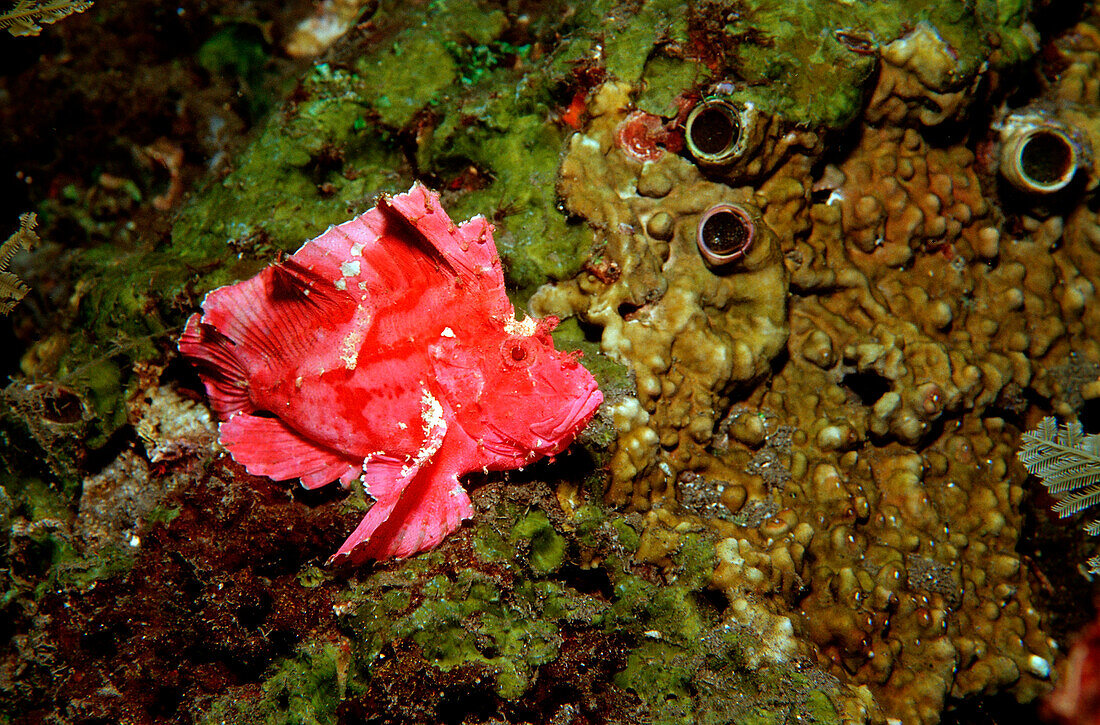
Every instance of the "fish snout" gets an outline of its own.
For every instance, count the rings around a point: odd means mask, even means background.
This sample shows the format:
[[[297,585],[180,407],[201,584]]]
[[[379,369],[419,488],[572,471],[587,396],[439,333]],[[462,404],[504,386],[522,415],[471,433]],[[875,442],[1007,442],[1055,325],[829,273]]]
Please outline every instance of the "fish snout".
[[[580,394],[568,400],[565,405],[555,410],[546,418],[531,425],[531,432],[535,434],[544,445],[540,446],[549,454],[556,453],[566,447],[594,414],[603,400],[603,396],[594,378],[590,377]]]

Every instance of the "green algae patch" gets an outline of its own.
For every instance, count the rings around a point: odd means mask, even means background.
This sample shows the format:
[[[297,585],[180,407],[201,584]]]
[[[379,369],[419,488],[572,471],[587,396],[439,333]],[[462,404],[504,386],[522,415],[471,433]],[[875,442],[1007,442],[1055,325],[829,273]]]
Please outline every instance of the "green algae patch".
[[[371,206],[375,193],[404,191],[412,182],[395,138],[362,126],[363,118],[371,114],[369,83],[355,74],[323,64],[315,67],[302,83],[301,100],[270,118],[260,136],[242,155],[232,173],[187,204],[173,230],[171,251],[183,262],[198,270],[208,268],[211,263],[245,257],[255,260],[254,268],[270,261],[278,251],[292,251],[333,224],[340,223]],[[227,281],[224,275],[198,283],[201,290]]]
[[[68,495],[38,477],[19,480],[9,480],[0,485],[0,520],[4,534],[10,541],[0,540],[4,545],[0,551],[0,608],[10,602],[23,598],[40,601],[46,596],[59,591],[86,591],[97,582],[128,571],[132,566],[136,552],[127,548],[104,547],[97,550],[81,550],[74,545],[69,526]],[[17,535],[11,532],[6,524],[17,517],[25,520]]]
[[[555,531],[545,513],[541,511],[533,511],[512,528],[512,541],[524,540],[528,541],[529,557],[528,561],[533,571],[539,574],[548,574],[556,570],[562,565],[567,551],[566,540]]]
[[[697,87],[706,81],[710,75],[709,69],[699,62],[689,59],[675,58],[662,54],[654,54],[645,64],[642,89],[635,100],[637,107],[642,111],[659,116],[672,117],[677,115],[676,99],[684,94],[685,90]]]
[[[640,631],[646,638],[655,638],[680,646],[690,646],[707,630],[717,614],[700,607],[692,591],[682,586],[674,585],[659,586],[646,581],[639,576],[623,576],[615,585],[615,599],[605,621],[605,626],[628,627],[633,623],[645,626]]]
[[[417,27],[400,33],[390,47],[380,55],[373,55],[358,62],[355,67],[368,87],[379,89],[376,94],[369,97],[369,104],[383,124],[400,128],[412,121],[412,117],[456,81],[456,64],[442,41],[423,32]]]
[[[217,699],[199,721],[204,725],[214,725],[226,723],[262,723],[266,725],[321,725],[336,721],[337,708],[345,695],[348,668],[351,660],[350,647],[346,641],[313,641],[302,646],[295,655],[282,661],[262,684],[262,694],[258,701],[245,702],[233,695]]]
[[[657,713],[656,723],[692,723],[694,710],[691,692],[693,671],[690,654],[670,644],[652,640],[644,643],[633,650],[628,657],[626,669],[617,676],[616,685],[633,692],[646,701],[651,713]]]
[[[616,677],[616,684],[638,695],[648,707],[651,722],[663,725],[721,725],[732,722],[768,724],[789,722],[794,712],[797,720],[822,724],[842,722],[832,698],[841,696],[841,687],[834,678],[819,675],[811,677],[785,663],[749,664],[762,644],[757,635],[745,627],[726,621],[716,623],[690,643],[670,642],[657,631],[650,632],[645,641],[631,651],[626,666]]]
[[[545,485],[488,483],[474,491],[475,506],[481,513],[470,528],[433,551],[401,562],[385,563],[337,591],[332,579],[319,584],[334,598],[335,630],[304,642],[293,655],[270,665],[258,696],[220,699],[203,722],[324,722],[335,713],[387,712],[396,719],[431,722],[453,715],[456,701],[478,702],[499,712],[549,712],[565,705],[602,712],[611,721],[670,723],[781,722],[794,711],[819,723],[839,723],[832,698],[840,696],[837,684],[823,675],[814,679],[781,663],[761,661],[767,644],[752,630],[731,620],[706,590],[706,568],[713,566],[713,548],[702,534],[685,534],[665,576],[654,578],[652,567],[632,564],[631,553],[640,540],[633,525],[591,496],[565,517]]]
[[[390,641],[406,639],[416,644],[426,663],[445,672],[458,667],[480,665],[493,674],[496,692],[502,699],[513,700],[522,696],[532,684],[536,668],[555,659],[561,641],[556,620],[548,612],[563,614],[577,609],[568,601],[560,601],[564,595],[560,587],[535,587],[529,584],[518,585],[511,591],[504,590],[500,582],[490,575],[464,570],[453,577],[435,575],[416,588],[419,602],[404,614],[412,596],[393,597],[362,603],[348,622],[362,644],[361,653],[367,661],[376,660]]]
[[[687,38],[687,20],[688,5],[680,0],[653,0],[642,4],[632,13],[628,5],[624,3],[617,6],[603,26],[611,29],[603,39],[607,71],[619,79],[635,84],[641,77],[652,49],[658,42],[684,42]]]
[[[739,85],[732,99],[751,103],[792,123],[840,129],[850,123],[860,111],[864,91],[876,68],[876,49],[901,37],[922,21],[929,23],[952,49],[958,78],[975,77],[985,63],[997,70],[1026,61],[1035,50],[1029,38],[1025,8],[1017,1],[972,3],[961,0],[932,4],[901,0],[876,4],[767,0],[745,0],[736,3],[716,2],[702,4],[691,20],[691,33],[704,55],[710,58],[720,74],[714,80],[731,80]]]
[[[682,536],[679,550],[674,554],[673,559],[677,567],[676,579],[686,587],[693,590],[701,590],[709,585],[717,562],[717,557],[714,546],[705,536],[693,533]]]
[[[510,285],[520,291],[519,304],[539,285],[549,280],[562,280],[576,274],[591,250],[591,234],[586,228],[569,222],[557,206],[556,183],[561,149],[569,133],[550,119],[552,103],[545,79],[526,77],[505,68],[486,73],[452,102],[453,108],[437,107],[438,123],[419,132],[416,156],[417,166],[458,187],[459,192],[446,201],[449,212],[454,219],[465,219],[479,214],[487,216],[496,226],[495,238]]]

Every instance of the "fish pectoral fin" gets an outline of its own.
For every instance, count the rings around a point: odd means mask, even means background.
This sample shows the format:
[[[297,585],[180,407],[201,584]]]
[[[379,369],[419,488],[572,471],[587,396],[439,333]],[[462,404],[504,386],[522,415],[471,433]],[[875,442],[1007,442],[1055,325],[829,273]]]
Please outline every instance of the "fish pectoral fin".
[[[228,449],[234,460],[243,465],[250,474],[266,476],[276,480],[299,478],[305,488],[314,489],[338,479],[346,487],[362,470],[362,462],[306,439],[277,418],[238,413],[220,425],[220,443]]]
[[[437,546],[446,536],[458,528],[463,520],[473,516],[472,505],[455,472],[439,470],[434,465],[412,471],[403,487],[391,486],[392,495],[377,499],[374,505],[329,562],[333,563],[344,558],[353,563],[406,557]]]
[[[428,391],[424,390],[422,400],[422,421],[425,438],[416,454],[403,460],[384,452],[368,455],[363,468],[364,488],[376,501],[359,525],[329,562],[348,556],[356,562],[374,559],[403,558],[438,545],[446,535],[458,528],[462,520],[473,515],[470,500],[458,480],[458,474],[439,463],[448,456],[437,456],[445,444],[448,427],[442,404]]]

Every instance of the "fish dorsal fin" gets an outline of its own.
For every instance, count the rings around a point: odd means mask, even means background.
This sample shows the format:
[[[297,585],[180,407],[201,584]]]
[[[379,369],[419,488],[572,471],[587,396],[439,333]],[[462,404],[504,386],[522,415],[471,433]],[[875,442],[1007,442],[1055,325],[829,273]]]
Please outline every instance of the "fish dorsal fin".
[[[301,307],[300,314],[310,322],[350,317],[350,311],[356,304],[351,294],[346,291],[335,288],[331,281],[301,264],[292,257],[270,266],[271,278],[271,298],[273,303],[278,304],[296,305]]]
[[[386,216],[387,220],[397,227],[399,231],[395,236],[400,236],[408,240],[412,246],[422,253],[430,260],[448,273],[456,276],[470,273],[462,259],[453,260],[440,249],[432,240],[403,210],[406,205],[402,204],[389,196],[382,196],[378,201],[376,208]]]
[[[380,197],[376,207],[347,222],[331,228],[299,249],[290,259],[328,278],[330,284],[350,292],[360,305],[370,309],[373,317],[396,315],[403,317],[419,309],[424,312],[427,298],[435,300],[427,317],[434,320],[449,313],[438,306],[451,299],[462,308],[457,312],[464,317],[497,317],[509,320],[513,312],[505,291],[502,269],[488,221],[479,216],[456,226],[445,212],[436,193],[417,183],[408,193]]]
[[[475,283],[483,289],[499,289],[503,297],[504,284],[502,266],[493,240],[492,227],[484,217],[477,216],[456,226],[443,208],[438,195],[417,182],[409,192],[392,197],[383,197],[378,205],[393,221],[402,226],[416,239],[419,246],[431,248],[430,256],[445,260],[446,267],[453,270],[455,274]]]

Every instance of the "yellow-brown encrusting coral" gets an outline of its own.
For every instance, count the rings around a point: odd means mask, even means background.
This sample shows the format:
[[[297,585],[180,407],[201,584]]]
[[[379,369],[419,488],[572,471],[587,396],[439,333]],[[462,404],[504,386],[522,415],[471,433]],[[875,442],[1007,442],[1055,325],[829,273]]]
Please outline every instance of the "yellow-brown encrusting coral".
[[[787,276],[777,240],[762,210],[767,201],[746,188],[732,189],[704,178],[697,168],[679,156],[664,154],[656,161],[640,162],[616,146],[615,128],[631,111],[627,87],[608,83],[595,95],[590,108],[593,120],[584,133],[573,136],[561,168],[560,192],[569,209],[598,229],[602,251],[574,281],[541,290],[531,302],[538,314],[576,315],[602,328],[601,349],[613,358],[631,364],[637,377],[638,396],[619,405],[615,420],[622,434],[613,469],[612,498],[645,509],[671,490],[670,471],[693,469],[692,459],[701,455],[731,394],[739,386],[762,377],[786,341]],[[752,227],[753,241],[743,256],[726,268],[711,268],[698,250],[699,225],[709,210],[720,204],[737,205],[739,222]]]
[[[957,55],[932,24],[922,21],[909,33],[879,48],[882,65],[879,80],[873,92],[865,114],[868,121],[875,123],[885,122],[895,124],[914,121],[926,126],[935,126],[950,120],[956,120],[966,113],[982,77],[983,68],[968,69],[960,67]]]
[[[813,659],[819,667],[873,695],[873,705],[853,720],[937,723],[948,700],[1009,689],[1023,702],[1048,692],[1056,651],[1035,605],[1032,578],[1017,550],[1027,475],[1014,457],[1021,425],[1028,422],[1030,395],[1045,396],[1056,413],[1071,416],[1100,393],[1096,281],[1100,276],[1100,217],[1074,195],[1096,186],[1093,150],[1099,89],[1086,72],[1099,64],[1095,28],[1082,26],[1061,46],[1070,68],[1034,105],[997,114],[986,136],[947,136],[926,130],[966,118],[984,68],[962,66],[931,24],[881,47],[882,72],[843,154],[804,140],[771,157],[757,112],[711,96],[697,105],[686,128],[687,152],[644,160],[617,147],[614,128],[633,111],[634,89],[610,80],[589,96],[588,123],[570,139],[561,165],[559,191],[569,211],[591,224],[599,250],[576,278],[542,288],[531,303],[540,314],[574,314],[598,331],[603,351],[634,369],[638,395],[618,403],[609,500],[644,513],[646,527],[635,558],[666,567],[687,531],[709,531],[717,543],[712,585],[781,652]]]

